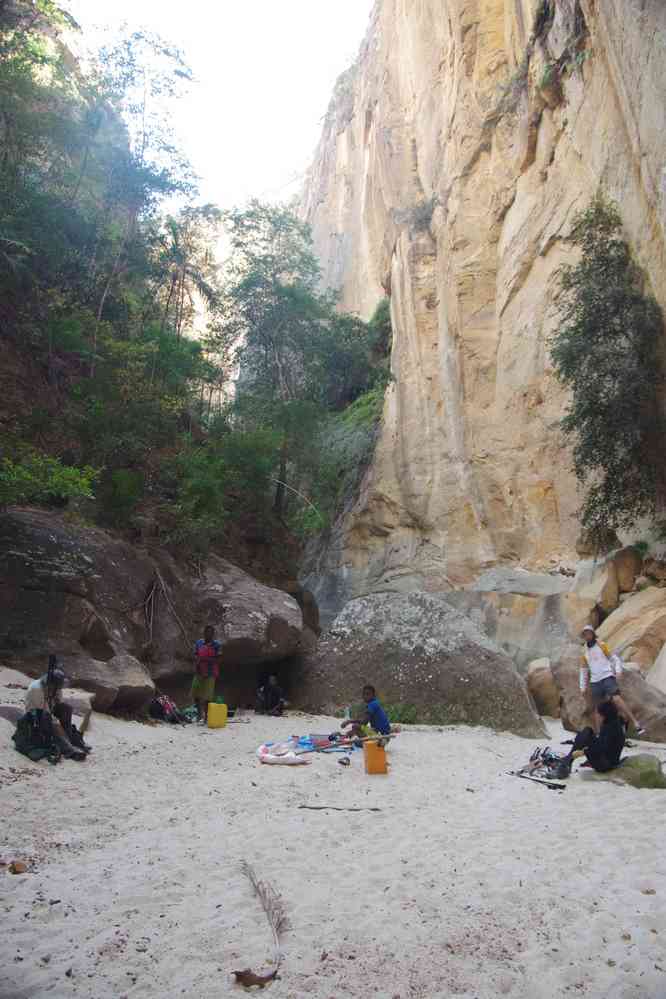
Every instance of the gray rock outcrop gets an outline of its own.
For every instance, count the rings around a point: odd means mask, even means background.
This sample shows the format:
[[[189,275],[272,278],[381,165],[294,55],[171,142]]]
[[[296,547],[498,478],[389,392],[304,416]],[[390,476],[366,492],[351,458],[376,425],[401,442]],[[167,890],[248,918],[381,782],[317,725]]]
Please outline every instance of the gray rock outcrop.
[[[351,601],[336,619],[329,632],[323,636],[315,653],[305,657],[294,680],[293,704],[306,710],[333,712],[350,703],[358,703],[364,683],[374,683],[384,704],[412,709],[419,720],[435,723],[484,725],[536,738],[545,734],[523,681],[513,664],[473,622],[450,605],[445,596],[409,593],[405,594],[376,594]]]

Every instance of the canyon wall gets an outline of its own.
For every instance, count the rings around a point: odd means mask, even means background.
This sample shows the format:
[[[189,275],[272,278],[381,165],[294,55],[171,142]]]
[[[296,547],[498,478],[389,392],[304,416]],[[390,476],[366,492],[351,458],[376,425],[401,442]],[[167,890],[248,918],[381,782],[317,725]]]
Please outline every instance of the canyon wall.
[[[549,361],[548,338],[556,323],[557,267],[574,257],[566,240],[575,211],[586,206],[600,186],[620,205],[628,240],[661,305],[666,306],[665,228],[666,218],[666,6],[662,0],[378,0],[356,64],[339,79],[302,200],[328,285],[340,289],[343,307],[368,317],[382,298],[389,294],[394,331],[392,371],[375,458],[356,497],[329,535],[312,548],[304,571],[329,619],[351,596],[374,590],[445,590],[471,584],[483,571],[508,565],[549,572],[574,560],[580,499],[557,424],[567,402]]]

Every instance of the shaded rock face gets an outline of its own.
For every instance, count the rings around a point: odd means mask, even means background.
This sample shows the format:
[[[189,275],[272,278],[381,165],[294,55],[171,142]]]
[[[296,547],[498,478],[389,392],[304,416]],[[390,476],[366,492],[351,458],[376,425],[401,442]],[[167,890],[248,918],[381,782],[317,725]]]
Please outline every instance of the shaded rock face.
[[[645,738],[655,742],[666,742],[666,695],[648,682],[639,669],[630,667],[624,671],[619,679],[620,694],[633,713],[647,730]],[[569,654],[551,665],[552,672],[560,694],[561,719],[565,728],[570,731],[578,731],[592,723],[592,712],[591,701],[580,692],[578,683],[580,650],[572,647]]]
[[[100,530],[69,525],[63,518],[42,511],[26,510],[3,515],[0,519],[0,559],[6,569],[0,582],[0,654],[6,662],[36,677],[44,672],[51,651],[65,659],[68,675],[79,685],[95,693],[95,706],[99,709],[134,707],[153,687],[148,670],[138,661],[127,671],[122,663],[114,669],[106,665],[127,652],[138,654],[145,639],[143,627],[143,601],[153,574],[152,564],[131,547]]]
[[[408,594],[378,594],[351,601],[323,637],[315,653],[304,657],[294,680],[292,704],[313,711],[333,712],[360,699],[363,685],[372,682],[385,705],[415,707],[420,720],[443,724],[463,723],[488,726],[528,736],[543,736],[543,729],[523,681],[508,658],[468,619],[441,597],[416,593]]]
[[[356,65],[338,83],[302,199],[302,213],[311,222],[326,284],[341,290],[342,305],[367,317],[388,293],[394,330],[391,369],[379,442],[357,500],[325,540],[312,548],[302,574],[330,621],[348,599],[371,591],[446,590],[469,583],[487,566],[518,561],[529,568],[545,569],[552,558],[574,558],[579,504],[569,456],[555,428],[567,401],[549,363],[548,337],[558,324],[556,269],[574,254],[566,241],[574,211],[587,205],[600,184],[620,206],[627,237],[659,303],[666,307],[666,187],[662,144],[666,125],[666,6],[658,0],[558,0],[553,21],[530,47],[537,0],[420,0],[379,0]],[[555,80],[551,65],[580,49],[586,56]]]
[[[303,623],[302,612],[295,598],[282,591],[265,586],[225,560],[211,554],[200,579],[194,581],[192,592],[192,619],[197,634],[202,634],[206,624],[220,625],[218,637],[222,644],[222,657],[225,665],[268,663],[279,661],[293,655],[299,650]]]
[[[551,669],[550,659],[542,658],[529,663],[527,678],[528,690],[540,715],[545,715],[556,718],[560,716],[560,694]]]
[[[302,614],[295,600],[284,592],[267,587],[225,561],[212,556],[201,577],[192,578],[164,552],[146,553],[96,528],[74,526],[62,516],[26,508],[0,516],[0,562],[5,570],[0,581],[0,656],[4,662],[34,677],[44,673],[50,652],[62,657],[70,681],[94,694],[94,706],[99,710],[139,710],[151,698],[155,684],[192,674],[194,640],[202,635],[205,624],[214,624],[222,641],[225,664],[230,667],[277,661],[297,652],[302,632]]]

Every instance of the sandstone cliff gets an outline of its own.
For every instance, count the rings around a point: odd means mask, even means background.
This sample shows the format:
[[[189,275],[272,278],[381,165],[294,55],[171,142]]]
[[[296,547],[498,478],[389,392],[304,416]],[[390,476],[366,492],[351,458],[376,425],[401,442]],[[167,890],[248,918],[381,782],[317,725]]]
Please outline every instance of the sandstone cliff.
[[[368,589],[446,589],[470,583],[484,568],[508,563],[546,570],[574,555],[579,497],[556,425],[566,401],[549,364],[548,337],[555,323],[555,269],[571,255],[566,239],[574,212],[588,203],[600,184],[619,203],[630,243],[662,306],[666,306],[664,137],[666,129],[666,5],[655,0],[378,0],[357,62],[338,82],[302,201],[329,284],[341,289],[343,306],[368,316],[385,293],[390,295],[394,334],[392,369],[395,380],[387,392],[381,436],[359,497],[305,568],[326,613]]]

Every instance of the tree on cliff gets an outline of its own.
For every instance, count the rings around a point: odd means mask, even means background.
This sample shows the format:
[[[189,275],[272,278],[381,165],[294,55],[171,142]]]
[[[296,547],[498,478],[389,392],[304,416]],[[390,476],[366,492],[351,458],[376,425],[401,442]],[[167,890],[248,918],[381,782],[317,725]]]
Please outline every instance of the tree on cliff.
[[[280,434],[281,442],[274,505],[275,513],[282,514],[290,472],[298,473],[299,457],[326,412],[344,407],[369,386],[373,375],[369,362],[373,339],[368,326],[356,317],[336,311],[335,297],[318,289],[319,268],[313,252],[309,227],[287,208],[254,202],[246,209],[225,213],[232,253],[228,266],[223,318],[219,328],[227,344],[236,343],[240,373],[235,414],[248,426],[270,426]]]
[[[655,515],[664,496],[663,449],[665,427],[659,394],[664,381],[660,354],[663,348],[664,319],[656,300],[644,291],[644,276],[632,260],[629,248],[622,236],[622,223],[618,208],[599,194],[574,220],[571,241],[580,251],[579,263],[560,268],[560,326],[551,341],[551,353],[557,376],[571,391],[570,405],[560,426],[572,443],[574,472],[586,492],[582,513],[582,524],[592,537],[602,538],[607,532],[630,527],[639,517]]]

